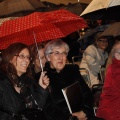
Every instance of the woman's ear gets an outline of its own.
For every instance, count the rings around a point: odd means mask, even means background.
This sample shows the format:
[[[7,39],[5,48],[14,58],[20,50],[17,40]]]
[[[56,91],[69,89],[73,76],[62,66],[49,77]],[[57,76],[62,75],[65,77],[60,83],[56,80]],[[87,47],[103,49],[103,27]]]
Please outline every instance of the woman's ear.
[[[120,56],[119,53],[115,53],[114,55],[116,59],[120,60]]]
[[[96,39],[96,44],[98,47],[98,41]]]

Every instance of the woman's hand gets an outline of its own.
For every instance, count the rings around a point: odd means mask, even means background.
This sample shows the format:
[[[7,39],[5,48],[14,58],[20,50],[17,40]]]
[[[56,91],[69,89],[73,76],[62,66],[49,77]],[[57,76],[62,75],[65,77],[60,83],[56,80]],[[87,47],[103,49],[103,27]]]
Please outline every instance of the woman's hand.
[[[47,75],[44,74],[46,74],[45,70],[44,72],[41,72],[41,75],[39,81],[39,85],[45,89],[48,87],[49,83],[49,79]]]
[[[72,115],[77,117],[78,119],[79,120],[87,120],[86,114],[82,111],[78,112],[76,112],[72,114]]]

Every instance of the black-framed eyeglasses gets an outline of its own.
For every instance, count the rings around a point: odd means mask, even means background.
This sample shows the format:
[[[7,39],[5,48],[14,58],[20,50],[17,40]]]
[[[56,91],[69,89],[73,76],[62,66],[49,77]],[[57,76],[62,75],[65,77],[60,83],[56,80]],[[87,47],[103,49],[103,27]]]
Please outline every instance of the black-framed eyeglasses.
[[[108,40],[104,40],[101,39],[97,40],[103,43],[108,43]]]
[[[54,54],[56,56],[60,56],[61,55],[66,57],[68,54],[67,52],[63,52],[61,53],[57,51],[53,52],[48,53],[50,54]]]
[[[32,57],[23,55],[24,54],[20,54],[18,55],[14,55],[20,58],[21,59],[25,59],[25,58],[30,61],[32,60]]]

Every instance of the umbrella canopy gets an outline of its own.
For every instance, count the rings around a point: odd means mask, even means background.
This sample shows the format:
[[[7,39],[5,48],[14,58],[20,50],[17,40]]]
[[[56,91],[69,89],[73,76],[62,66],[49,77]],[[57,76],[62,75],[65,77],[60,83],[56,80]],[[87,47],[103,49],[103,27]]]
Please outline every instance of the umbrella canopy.
[[[18,18],[19,17],[9,17],[5,18],[1,18],[0,21],[0,25],[2,25],[2,23],[6,21],[11,20]]]
[[[83,39],[84,39],[93,35],[97,33],[102,32],[110,26],[108,25],[100,25],[95,28],[93,29],[88,29],[85,33],[80,39],[80,40]]]
[[[41,12],[43,8],[45,8],[44,4],[41,2],[37,0],[6,0],[0,3],[0,15],[1,19],[3,17],[20,16],[21,16],[29,14],[32,12],[34,12],[41,9]]]
[[[68,4],[66,8],[66,10],[67,10],[77,15],[80,15],[83,11],[82,4],[80,3],[76,3],[72,4]]]
[[[87,27],[87,25],[83,18],[81,18],[78,16],[66,10],[55,10],[57,11],[45,12],[36,12],[27,16],[22,17],[12,20],[4,22],[0,27],[0,45],[1,43],[0,49],[4,49],[5,48],[9,45],[14,42],[22,42],[27,44],[31,44],[34,43],[34,38],[33,31],[35,34],[37,42],[39,42],[54,39],[64,37],[73,32],[83,28]]]
[[[82,13],[83,14],[79,15],[85,18],[89,18],[93,20],[102,19],[118,20],[120,20],[120,16],[119,18],[120,13],[117,11],[120,11],[120,0],[93,0],[86,8]]]
[[[116,36],[120,35],[120,22],[116,22],[112,24],[100,35],[103,36],[112,36],[116,37]]]

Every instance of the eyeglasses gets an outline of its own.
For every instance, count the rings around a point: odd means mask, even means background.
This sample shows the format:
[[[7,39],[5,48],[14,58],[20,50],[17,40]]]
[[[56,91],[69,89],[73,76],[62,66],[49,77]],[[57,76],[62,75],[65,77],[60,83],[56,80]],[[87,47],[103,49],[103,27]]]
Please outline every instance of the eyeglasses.
[[[99,39],[101,40],[97,40],[103,43],[108,43],[108,40],[103,40]]]
[[[25,58],[30,61],[33,59],[29,56],[25,56],[22,54],[18,54],[20,55],[14,55],[20,58],[21,59],[25,59]]]
[[[119,54],[120,54],[120,52],[115,52]]]
[[[60,56],[61,55],[66,57],[68,54],[69,53],[63,52],[61,53],[57,51],[56,52],[52,52],[48,54],[54,54],[56,56]]]

